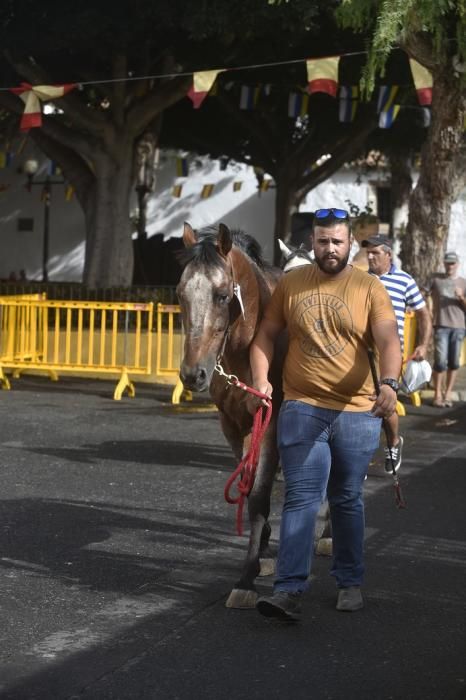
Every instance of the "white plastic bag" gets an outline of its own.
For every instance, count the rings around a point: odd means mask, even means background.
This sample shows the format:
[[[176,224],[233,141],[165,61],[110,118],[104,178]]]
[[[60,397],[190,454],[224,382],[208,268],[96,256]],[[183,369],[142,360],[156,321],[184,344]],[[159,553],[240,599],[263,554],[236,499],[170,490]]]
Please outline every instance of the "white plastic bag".
[[[401,380],[401,388],[405,393],[409,394],[419,390],[423,385],[430,381],[432,374],[432,369],[429,363],[425,360],[418,361],[414,360],[410,360],[406,363]]]

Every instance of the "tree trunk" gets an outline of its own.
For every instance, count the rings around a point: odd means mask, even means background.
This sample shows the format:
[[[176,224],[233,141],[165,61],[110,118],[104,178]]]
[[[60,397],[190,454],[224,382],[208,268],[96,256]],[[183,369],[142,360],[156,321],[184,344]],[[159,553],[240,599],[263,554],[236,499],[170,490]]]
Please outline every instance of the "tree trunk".
[[[421,286],[437,270],[442,269],[441,265],[449,231],[451,207],[458,190],[458,180],[463,178],[460,155],[463,133],[465,112],[464,95],[457,77],[453,75],[451,69],[443,68],[434,75],[432,107],[432,120],[427,139],[422,150],[420,172],[418,182],[410,197],[409,214],[406,234],[403,239],[401,254],[404,269],[411,273]]]
[[[132,144],[122,143],[119,149],[118,162],[107,153],[100,152],[95,158],[95,187],[89,197],[86,209],[86,227],[87,233],[86,256],[83,279],[84,283],[91,287],[128,286],[132,284],[134,262],[132,237],[129,216],[129,200],[132,181]]]

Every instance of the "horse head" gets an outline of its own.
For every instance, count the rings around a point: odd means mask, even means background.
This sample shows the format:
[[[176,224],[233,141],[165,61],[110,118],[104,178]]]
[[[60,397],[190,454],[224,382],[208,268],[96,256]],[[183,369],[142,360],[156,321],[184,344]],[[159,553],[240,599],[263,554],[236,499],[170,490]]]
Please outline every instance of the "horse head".
[[[215,366],[224,349],[231,320],[236,289],[230,253],[233,245],[233,237],[228,227],[223,224],[219,225],[218,232],[208,228],[202,235],[197,234],[188,223],[184,223],[183,238],[185,250],[182,256],[185,266],[177,290],[183,321],[185,336],[184,356],[180,367],[180,378],[186,388],[198,391],[203,391],[209,388]],[[234,304],[237,314],[239,304]]]
[[[278,239],[279,247],[284,257],[284,261],[282,268],[284,272],[289,272],[290,270],[300,266],[313,263],[312,253],[305,248],[302,244],[299,248],[294,249],[289,247],[280,239]]]

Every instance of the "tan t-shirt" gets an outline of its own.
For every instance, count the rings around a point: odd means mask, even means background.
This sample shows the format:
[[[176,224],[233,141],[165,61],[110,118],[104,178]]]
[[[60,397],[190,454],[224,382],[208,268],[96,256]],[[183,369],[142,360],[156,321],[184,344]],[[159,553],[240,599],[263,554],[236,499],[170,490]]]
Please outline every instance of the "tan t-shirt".
[[[317,265],[307,265],[291,271],[281,278],[266,309],[265,317],[274,322],[286,325],[289,333],[289,346],[283,373],[283,387],[286,400],[299,400],[320,407],[340,410],[357,411],[369,411],[374,404],[367,397],[375,392],[367,354],[367,348],[374,347],[370,326],[380,321],[395,320],[394,310],[387,291],[377,277],[350,266],[346,275],[336,279],[323,275]]]

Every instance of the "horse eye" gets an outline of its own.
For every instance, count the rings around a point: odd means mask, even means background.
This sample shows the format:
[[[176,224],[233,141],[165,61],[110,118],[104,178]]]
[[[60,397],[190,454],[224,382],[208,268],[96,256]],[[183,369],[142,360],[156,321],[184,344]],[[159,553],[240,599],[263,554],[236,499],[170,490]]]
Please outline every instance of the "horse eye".
[[[229,299],[229,298],[228,294],[223,293],[219,293],[216,295],[216,299],[219,304],[224,304],[228,303]]]

